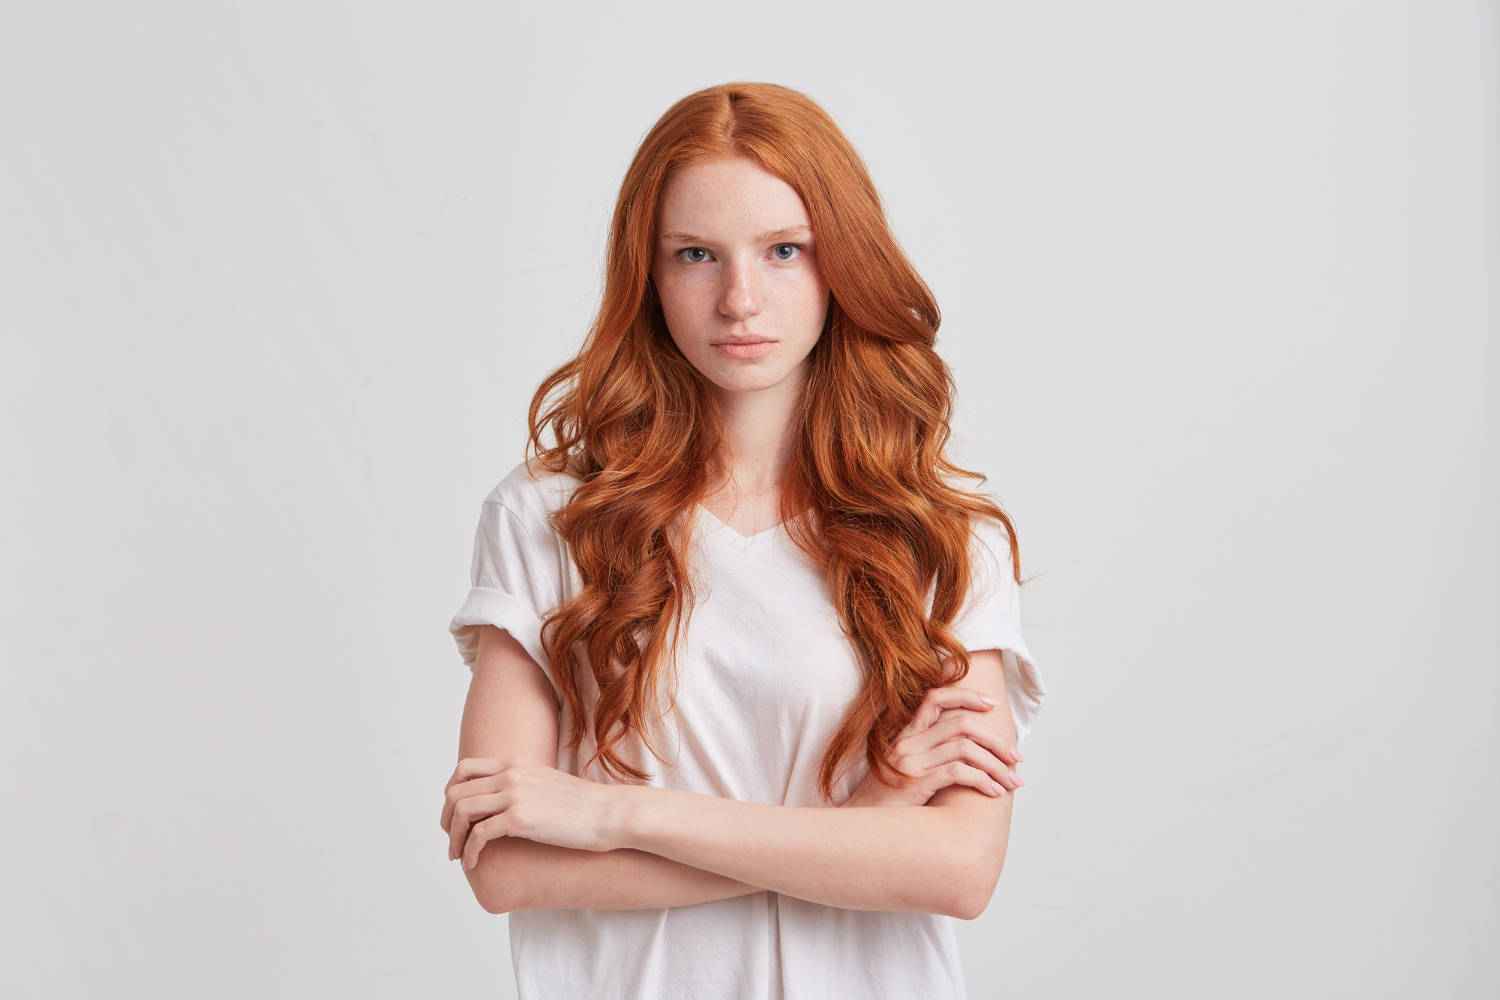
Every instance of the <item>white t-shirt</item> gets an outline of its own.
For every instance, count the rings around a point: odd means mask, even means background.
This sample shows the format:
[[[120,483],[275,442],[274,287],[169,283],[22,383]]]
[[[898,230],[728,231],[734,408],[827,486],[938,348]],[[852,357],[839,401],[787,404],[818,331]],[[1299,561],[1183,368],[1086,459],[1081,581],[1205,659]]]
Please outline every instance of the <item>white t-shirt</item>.
[[[753,802],[794,806],[829,805],[816,792],[819,763],[860,684],[858,660],[839,624],[822,576],[780,525],[746,538],[698,506],[692,566],[695,599],[678,655],[676,708],[652,732],[668,766],[658,763],[631,733],[620,745],[623,757],[652,775],[650,784]],[[963,998],[966,994],[951,917],[917,912],[848,910],[765,891],[695,905],[643,910],[529,910],[508,915],[513,959],[520,1000],[639,998],[737,998],[741,1000],[891,1000]],[[540,643],[541,616],[582,587],[564,543],[547,521],[578,481],[541,471],[534,480],[522,463],[485,500],[477,533],[469,596],[450,625],[466,665],[474,668],[478,625],[492,624],[510,632],[551,676],[551,665]],[[1046,691],[1020,632],[1019,601],[1003,525],[989,517],[973,522],[974,586],[954,631],[968,650],[1001,649],[1018,741],[1028,732]],[[576,752],[559,747],[558,768],[577,775],[596,745],[588,734]],[[862,758],[834,787],[834,806],[851,795],[869,772]],[[579,686],[590,711],[598,690],[585,670]],[[561,745],[573,722],[565,707],[559,720]],[[612,781],[597,764],[581,777]]]

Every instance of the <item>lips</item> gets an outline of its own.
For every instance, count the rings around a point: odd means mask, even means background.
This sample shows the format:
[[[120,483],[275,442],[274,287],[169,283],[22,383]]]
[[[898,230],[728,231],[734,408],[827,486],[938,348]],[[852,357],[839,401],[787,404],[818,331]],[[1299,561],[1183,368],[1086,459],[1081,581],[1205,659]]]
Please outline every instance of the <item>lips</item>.
[[[729,341],[712,344],[714,348],[727,356],[735,358],[755,358],[763,356],[775,346],[776,341],[766,340],[747,340],[745,341]]]

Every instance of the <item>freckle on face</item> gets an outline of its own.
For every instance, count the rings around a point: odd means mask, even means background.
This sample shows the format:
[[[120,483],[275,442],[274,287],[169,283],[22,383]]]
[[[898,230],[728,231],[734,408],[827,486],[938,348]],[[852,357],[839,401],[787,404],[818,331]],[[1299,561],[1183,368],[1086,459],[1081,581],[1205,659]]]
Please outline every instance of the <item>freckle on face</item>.
[[[678,170],[666,183],[659,205],[652,273],[671,339],[699,372],[724,391],[753,391],[778,385],[803,366],[823,327],[829,291],[819,269],[810,218],[803,200],[789,184],[745,156],[697,162]]]

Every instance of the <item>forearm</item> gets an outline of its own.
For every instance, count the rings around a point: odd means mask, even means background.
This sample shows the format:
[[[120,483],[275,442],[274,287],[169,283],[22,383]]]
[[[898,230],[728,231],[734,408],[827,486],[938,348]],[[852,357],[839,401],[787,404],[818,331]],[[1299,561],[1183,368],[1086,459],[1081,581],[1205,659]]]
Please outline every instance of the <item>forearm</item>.
[[[1003,861],[1005,829],[981,836],[974,828],[976,813],[963,802],[949,807],[913,806],[852,809],[766,805],[655,787],[622,786],[616,833],[621,844],[734,880],[825,905],[864,910],[905,910],[966,916],[980,892],[986,901]]]
[[[763,891],[760,887],[646,852],[627,848],[604,852],[569,849],[512,837],[491,841],[482,852],[478,866],[466,873],[477,899],[487,911],[495,913],[533,909],[646,909],[689,905]]]

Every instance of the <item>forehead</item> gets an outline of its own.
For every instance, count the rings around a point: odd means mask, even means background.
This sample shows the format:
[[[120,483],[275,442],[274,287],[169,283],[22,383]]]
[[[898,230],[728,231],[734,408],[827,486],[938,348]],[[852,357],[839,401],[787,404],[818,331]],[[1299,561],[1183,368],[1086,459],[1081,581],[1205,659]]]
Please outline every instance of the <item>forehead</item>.
[[[803,200],[790,185],[748,157],[736,156],[696,162],[674,172],[664,187],[658,209],[658,233],[679,231],[711,235],[745,235],[782,229],[797,225],[810,226],[810,219]]]

